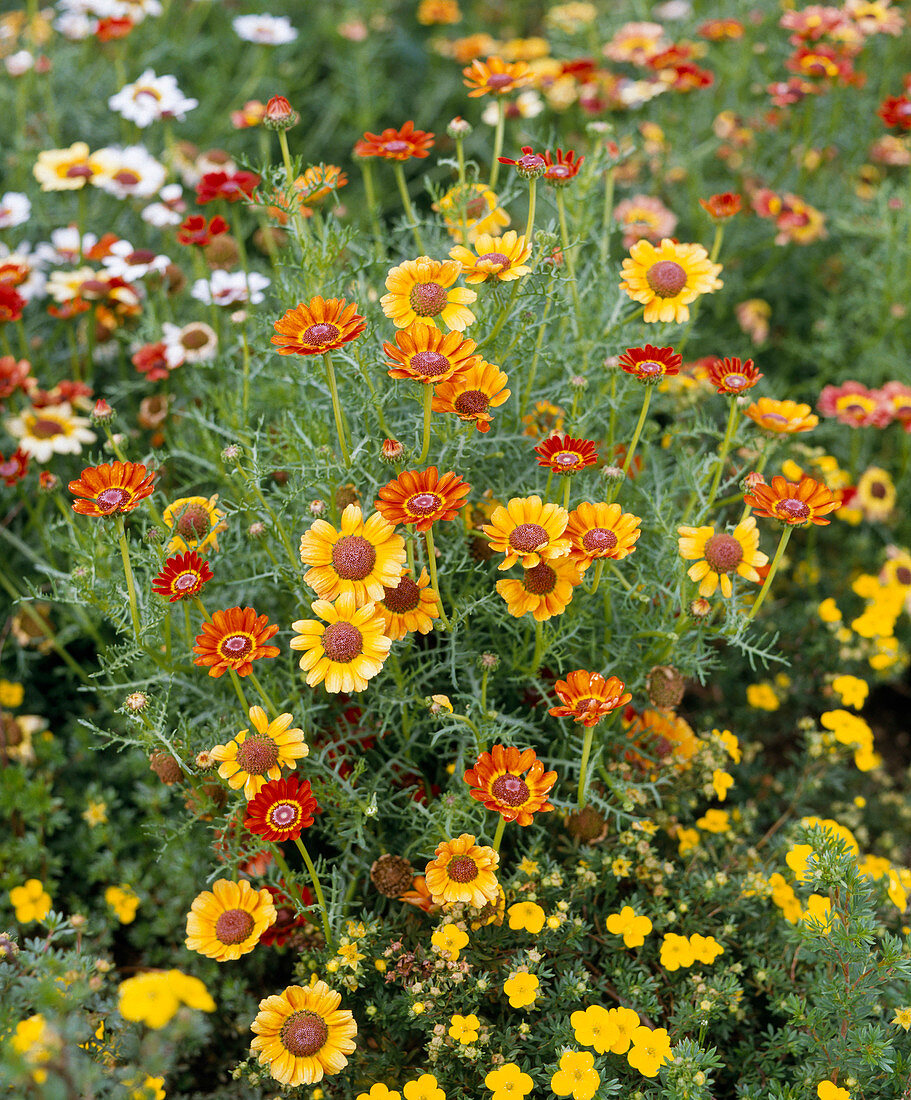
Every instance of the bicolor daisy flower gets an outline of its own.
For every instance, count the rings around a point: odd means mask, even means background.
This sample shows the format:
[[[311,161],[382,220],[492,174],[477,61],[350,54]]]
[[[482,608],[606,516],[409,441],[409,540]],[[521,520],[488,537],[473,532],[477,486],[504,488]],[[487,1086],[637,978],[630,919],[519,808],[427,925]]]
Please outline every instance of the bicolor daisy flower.
[[[461,477],[450,471],[440,476],[437,467],[433,466],[424,471],[405,471],[380,489],[375,506],[389,523],[416,527],[416,531],[426,531],[436,522],[454,519],[463,506],[470,487]]]
[[[218,493],[209,497],[193,496],[176,499],[164,510],[163,519],[167,527],[175,532],[169,541],[166,550],[169,555],[179,551],[212,549],[218,551],[217,535],[227,529],[226,513],[216,507]]]
[[[511,391],[507,387],[508,377],[499,367],[481,359],[478,363],[456,374],[451,378],[435,386],[432,404],[432,411],[455,413],[463,422],[473,423],[479,432],[488,433],[492,420],[490,410],[500,406],[509,398]]]
[[[213,576],[209,564],[194,551],[188,551],[183,554],[176,555],[167,559],[152,584],[153,591],[173,602],[197,596]]]
[[[717,358],[709,362],[706,378],[716,388],[716,392],[736,396],[754,387],[764,375],[757,370],[751,358],[743,362],[737,357]]]
[[[665,237],[657,248],[644,239],[631,246],[629,258],[623,261],[620,287],[629,297],[645,306],[644,319],[646,323],[663,322],[685,322],[689,320],[689,305],[703,294],[713,292],[723,286],[718,276],[722,269],[721,265],[711,262],[704,247],[697,244],[679,244]]]
[[[605,559],[622,560],[635,550],[635,545],[640,535],[640,517],[624,512],[619,504],[595,503],[583,502],[569,514],[565,533],[571,544],[570,554],[584,572],[594,560]]]
[[[631,699],[631,694],[625,691],[625,684],[616,677],[612,676],[606,679],[597,673],[584,670],[577,670],[570,673],[565,680],[558,680],[554,687],[562,705],[548,709],[550,715],[560,717],[571,717],[576,722],[588,727],[596,725],[604,718],[615,710],[626,705]]]
[[[278,647],[266,644],[278,631],[278,624],[269,624],[267,614],[258,615],[253,608],[237,606],[223,611],[219,609],[213,613],[211,622],[202,623],[202,632],[196,639],[194,664],[209,668],[209,675],[218,679],[230,668],[243,678],[252,672],[252,661],[260,659],[277,657],[280,651]]]
[[[526,262],[530,257],[531,249],[527,239],[511,230],[499,238],[486,233],[479,234],[473,243],[474,252],[461,245],[454,246],[449,253],[451,259],[461,264],[462,274],[467,284],[476,284],[487,281],[503,282],[515,280],[529,273],[531,269]]]
[[[416,582],[410,575],[410,571],[406,569],[395,585],[384,588],[383,596],[376,600],[376,608],[385,621],[384,634],[393,641],[403,638],[410,632],[429,633],[433,628],[434,621],[440,618],[439,600],[434,590],[429,587],[429,575],[423,568]]]
[[[18,441],[18,447],[39,463],[46,463],[56,454],[79,454],[85,444],[96,442],[96,434],[89,429],[89,419],[74,415],[70,403],[64,402],[56,405],[28,408],[19,415],[5,421],[6,432]]]
[[[436,328],[423,323],[414,323],[396,333],[395,344],[384,342],[383,349],[387,356],[387,372],[391,377],[409,379],[425,385],[436,385],[452,379],[454,375],[480,363],[481,357],[475,354],[476,346],[475,341],[462,337],[461,332],[455,331],[444,334]]]
[[[755,518],[751,515],[735,527],[732,533],[716,532],[714,526],[678,526],[680,556],[686,560],[696,560],[687,572],[690,579],[699,583],[699,596],[712,597],[719,586],[724,597],[732,596],[731,574],[735,573],[754,583],[758,583],[760,576],[756,569],[768,564],[768,556],[758,550],[759,534]]]
[[[388,292],[379,299],[384,312],[398,328],[406,328],[415,323],[436,327],[437,318],[450,330],[462,331],[475,321],[475,316],[467,307],[476,300],[475,291],[453,286],[461,272],[461,265],[453,260],[442,262],[423,256],[405,262],[389,271],[385,284]]]
[[[303,830],[313,825],[315,813],[319,808],[308,781],[301,781],[295,775],[267,781],[247,804],[244,825],[250,832],[272,842],[279,843],[299,837]]]
[[[484,62],[477,58],[468,66],[462,70],[465,86],[470,89],[468,93],[469,98],[476,98],[489,94],[499,96],[511,93],[529,84],[534,77],[529,66],[525,61],[508,62],[497,56],[490,56]]]
[[[776,519],[789,526],[828,525],[831,521],[824,517],[839,507],[841,501],[824,484],[804,475],[797,483],[787,481],[782,475],[773,476],[771,483],[756,486],[743,499],[751,507],[755,515]]]
[[[475,765],[464,772],[464,780],[471,788],[469,795],[488,809],[497,812],[508,822],[515,821],[522,827],[531,824],[534,814],[554,810],[547,796],[557,780],[557,772],[546,770],[533,749],[522,750],[497,744],[490,751],[479,754]]]
[[[554,435],[545,440],[533,449],[538,456],[538,465],[549,469],[561,475],[571,475],[588,466],[597,463],[598,455],[594,441],[574,438],[568,435]]]
[[[541,561],[536,565],[525,569],[521,579],[503,578],[496,583],[496,591],[506,602],[509,613],[517,618],[531,611],[536,621],[545,621],[556,615],[561,614],[572,599],[575,587],[581,583],[582,573],[577,563],[569,556]]]
[[[116,461],[114,463],[84,468],[79,478],[68,483],[69,491],[78,498],[72,504],[73,510],[80,514],[97,517],[109,516],[130,512],[154,491],[154,473],[149,473],[145,465]]]
[[[819,417],[812,413],[809,405],[788,400],[777,400],[766,397],[762,397],[745,409],[745,415],[755,422],[762,429],[777,434],[793,434],[811,430],[819,424]]]
[[[301,303],[286,312],[274,325],[277,335],[271,338],[271,343],[277,346],[281,355],[310,355],[323,354],[339,348],[356,339],[366,330],[366,319],[357,313],[357,307],[354,303],[348,304],[345,299],[325,299],[316,295],[309,303]]]
[[[658,383],[664,376],[678,375],[683,356],[674,352],[673,347],[659,348],[647,343],[644,347],[628,348],[619,358],[619,364],[623,371],[634,376],[637,380],[646,384]]]
[[[367,131],[355,145],[354,154],[360,157],[376,157],[396,161],[403,161],[413,158],[421,159],[429,156],[429,150],[434,145],[434,133],[415,129],[413,121],[409,120],[400,129],[388,128],[377,135]]]
[[[304,581],[315,590],[320,599],[333,600],[343,592],[353,593],[357,606],[380,599],[388,586],[395,586],[401,576],[406,557],[404,538],[394,532],[394,528],[378,511],[364,521],[360,506],[351,503],[344,509],[338,530],[325,520],[317,519],[300,539],[300,556],[303,563],[311,567],[304,575]]]

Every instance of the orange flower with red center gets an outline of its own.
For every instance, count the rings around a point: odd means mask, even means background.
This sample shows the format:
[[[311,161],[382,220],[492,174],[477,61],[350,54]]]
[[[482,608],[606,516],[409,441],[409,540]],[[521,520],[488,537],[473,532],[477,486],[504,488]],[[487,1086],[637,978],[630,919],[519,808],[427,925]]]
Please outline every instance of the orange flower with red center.
[[[411,379],[423,385],[435,385],[449,380],[456,374],[480,363],[482,357],[474,354],[476,347],[475,341],[462,338],[461,333],[457,331],[444,334],[436,328],[422,323],[415,323],[396,333],[395,344],[384,342],[383,349],[387,356],[388,373],[391,377]]]
[[[755,515],[776,519],[789,526],[828,525],[831,521],[823,517],[840,507],[840,500],[824,484],[804,475],[797,483],[787,481],[782,475],[773,476],[771,483],[756,486],[750,494],[745,495],[744,500],[753,510]]]
[[[7,486],[11,486],[24,479],[28,471],[29,455],[19,447],[18,449],[5,458],[0,452],[0,477]]]
[[[302,206],[309,206],[318,204],[321,200],[330,194],[347,185],[348,181],[346,174],[336,165],[318,165],[307,168],[305,172],[294,180],[293,187]]]
[[[737,193],[726,192],[712,195],[708,200],[699,199],[699,203],[712,218],[720,221],[734,216],[740,211],[742,204],[742,196]]]
[[[819,419],[811,410],[810,405],[787,400],[778,401],[763,396],[746,408],[745,415],[754,421],[760,428],[778,434],[793,434],[811,430],[818,425]]]
[[[316,295],[308,304],[302,303],[286,312],[273,326],[279,335],[271,337],[271,342],[278,347],[280,355],[312,355],[330,352],[359,337],[366,329],[366,319],[358,314],[355,303],[348,305],[345,299],[325,299]]]
[[[575,150],[567,150],[565,154],[562,149],[556,148],[556,158],[547,150],[543,155],[546,167],[543,177],[545,181],[557,186],[564,186],[571,182],[577,175],[585,158],[584,156],[575,159],[576,155]]]
[[[525,569],[521,579],[505,578],[498,581],[496,587],[498,594],[506,601],[508,613],[517,618],[531,611],[535,620],[542,622],[562,613],[572,599],[575,587],[581,583],[582,573],[577,563],[570,556],[542,561],[535,566]]]
[[[648,384],[657,383],[665,376],[678,375],[683,356],[675,353],[673,347],[659,348],[647,343],[645,347],[629,348],[619,357],[619,364],[623,371],[634,376],[639,381]]]
[[[550,716],[569,717],[587,727],[593,727],[615,710],[626,705],[631,700],[631,694],[625,691],[625,684],[616,677],[612,676],[606,679],[596,672],[577,670],[570,673],[565,680],[556,681],[555,690],[562,704],[549,709]]]
[[[624,715],[624,724],[628,737],[638,749],[649,753],[651,759],[632,749],[625,753],[625,758],[653,775],[655,761],[668,764],[682,769],[686,767],[702,744],[690,725],[671,710],[647,708],[640,713],[632,711]]]
[[[424,881],[434,903],[445,904],[464,902],[478,908],[497,900],[499,888],[495,873],[499,863],[498,853],[488,846],[477,846],[475,835],[463,834],[457,838],[442,842],[437,846],[434,859],[427,864]]]
[[[463,780],[471,786],[470,796],[484,805],[487,809],[497,812],[508,822],[514,821],[522,827],[531,824],[535,813],[553,811],[547,796],[557,780],[557,773],[552,771],[545,772],[543,763],[538,759],[533,749],[520,750],[498,744],[493,746],[490,752],[481,752],[473,768],[465,771]]]
[[[521,560],[523,568],[530,569],[542,562],[562,557],[569,552],[570,544],[564,534],[568,520],[568,512],[557,504],[543,503],[540,497],[535,495],[525,498],[512,498],[505,507],[498,506],[490,517],[490,523],[483,525],[482,530],[489,538],[491,549],[506,555],[498,568],[503,570]]]
[[[533,77],[528,64],[522,61],[508,62],[497,56],[489,56],[485,62],[477,58],[468,66],[462,70],[465,86],[471,89],[468,93],[469,98],[475,98],[490,94],[498,96],[510,93],[529,84]]]
[[[117,461],[113,463],[84,468],[79,479],[70,482],[68,488],[73,495],[80,498],[73,502],[72,510],[80,514],[96,517],[112,516],[134,510],[140,502],[153,493],[154,473],[149,473],[145,465]]]
[[[707,369],[706,378],[716,388],[716,392],[726,394],[737,395],[753,388],[764,375],[755,368],[753,360],[749,359],[742,363],[738,357],[732,357],[712,360]]]
[[[237,606],[223,611],[219,610],[213,613],[211,622],[202,623],[202,633],[197,636],[193,652],[199,655],[193,659],[195,664],[209,668],[208,675],[218,678],[231,668],[239,676],[244,677],[252,673],[252,661],[260,659],[277,657],[280,651],[278,647],[265,644],[278,632],[278,625],[268,623],[268,615],[258,615],[253,608]]]
[[[208,563],[194,551],[189,551],[183,554],[176,555],[167,559],[162,569],[153,581],[152,590],[159,595],[168,598],[169,603],[197,596],[213,575]]]
[[[574,438],[567,435],[563,436],[557,435],[549,438],[533,449],[538,456],[538,465],[552,470],[561,475],[570,475],[597,462],[598,455],[594,441]]]
[[[432,411],[455,413],[462,421],[474,424],[478,431],[484,433],[489,432],[492,419],[489,410],[500,406],[509,398],[511,391],[507,388],[508,376],[495,365],[481,359],[476,365],[458,373],[435,387],[432,402]]]
[[[460,287],[453,287],[461,272],[461,264],[455,261],[442,262],[424,256],[405,262],[389,271],[385,283],[388,293],[382,296],[380,303],[386,316],[400,329],[419,323],[435,328],[437,318],[450,330],[464,331],[475,319],[475,315],[466,307],[477,298],[476,292]]]
[[[381,488],[375,506],[389,523],[413,526],[419,531],[427,531],[436,521],[453,520],[463,506],[470,487],[461,477],[450,471],[440,476],[437,467],[433,466],[424,471],[405,471]]]
[[[566,532],[571,544],[570,554],[584,572],[595,559],[622,560],[635,550],[635,544],[641,534],[640,517],[624,512],[619,504],[595,503],[583,502],[569,514]]]
[[[267,781],[247,804],[244,825],[252,833],[277,844],[299,837],[303,830],[313,825],[315,812],[320,808],[312,794],[310,783],[294,776]]]
[[[355,144],[354,153],[360,157],[378,157],[394,161],[403,161],[413,158],[426,158],[434,142],[435,134],[415,129],[413,121],[409,120],[400,129],[386,128],[379,134],[365,132],[362,138]]]

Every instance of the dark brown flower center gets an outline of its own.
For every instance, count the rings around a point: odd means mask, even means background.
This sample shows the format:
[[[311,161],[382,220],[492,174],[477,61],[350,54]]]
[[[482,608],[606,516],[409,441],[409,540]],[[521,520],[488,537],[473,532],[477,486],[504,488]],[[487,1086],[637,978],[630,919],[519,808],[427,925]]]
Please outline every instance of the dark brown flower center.
[[[410,362],[411,369],[417,374],[424,377],[436,377],[445,373],[450,369],[451,364],[447,357],[438,353],[430,351],[420,352],[411,357]]]
[[[308,1011],[297,1011],[288,1017],[281,1029],[280,1040],[287,1051],[295,1057],[310,1057],[316,1054],[326,1043],[329,1033],[328,1026],[321,1016]]]
[[[411,290],[409,297],[409,303],[415,314],[421,317],[434,317],[440,314],[447,304],[447,294],[445,288],[435,282],[427,282],[425,283],[417,283]]]
[[[239,660],[246,657],[253,648],[253,641],[248,635],[242,634],[234,634],[228,636],[221,642],[220,649],[223,656],[233,660]]]
[[[612,530],[596,527],[586,532],[582,540],[583,549],[590,553],[607,553],[614,549],[618,543],[617,535]]]
[[[805,520],[810,516],[811,511],[808,505],[799,499],[789,498],[779,502],[776,507],[776,511],[779,516],[787,522],[797,522]]]
[[[531,553],[548,542],[548,534],[543,526],[533,523],[526,523],[518,526],[512,531],[509,537],[509,544],[511,548],[521,553]]]
[[[119,508],[123,504],[130,499],[130,494],[121,488],[114,487],[110,487],[99,493],[95,500],[96,505],[100,511],[107,513],[111,512]]]
[[[490,252],[479,257],[478,263],[485,261],[500,268],[508,267],[510,263],[509,258],[504,254],[497,252]]]
[[[467,883],[472,881],[478,876],[478,867],[474,860],[467,856],[461,855],[451,859],[448,865],[447,869],[449,877],[453,880],[460,883]]]
[[[543,595],[552,592],[556,585],[557,577],[555,570],[544,562],[540,562],[539,564],[530,569],[525,570],[523,585],[527,592],[536,595]]]
[[[185,538],[201,539],[208,534],[210,526],[209,514],[204,507],[198,504],[191,504],[184,509],[179,518],[176,525],[178,533]]]
[[[313,346],[321,347],[336,340],[340,331],[337,326],[329,323],[318,323],[308,327],[303,333],[301,342]]]
[[[454,404],[457,413],[472,416],[476,416],[487,411],[490,402],[488,396],[480,390],[470,390],[459,394]]]
[[[363,536],[345,536],[336,543],[332,551],[332,564],[338,576],[345,580],[362,580],[370,574],[376,563],[376,548]]]
[[[251,914],[243,909],[236,908],[222,912],[216,920],[215,929],[216,938],[225,945],[235,945],[244,942],[253,931],[255,923]]]
[[[429,492],[414,495],[407,500],[405,506],[407,511],[412,515],[425,516],[431,515],[439,509],[443,502],[442,496]]]
[[[871,496],[877,499],[884,499],[887,495],[887,490],[884,484],[880,482],[875,482],[871,485],[870,490]]]
[[[896,580],[903,585],[911,585],[911,569],[902,565],[896,571]]]
[[[507,73],[494,73],[489,76],[486,82],[487,87],[496,90],[506,88],[512,84],[513,80],[512,76]]]
[[[363,652],[363,637],[360,630],[350,622],[338,621],[327,626],[322,637],[322,645],[327,657],[332,661],[342,663],[348,663]]]
[[[196,350],[206,346],[209,341],[208,333],[202,327],[191,327],[184,331],[180,337],[180,342],[183,347],[188,350]]]
[[[31,434],[39,439],[51,438],[57,435],[64,434],[63,428],[59,422],[50,419],[40,418],[33,423],[31,430]]]
[[[236,756],[237,762],[244,771],[251,775],[262,776],[277,764],[279,757],[279,747],[271,738],[261,735],[254,735],[246,739],[238,748]]]
[[[679,264],[673,261],[664,260],[652,265],[646,273],[646,280],[649,286],[659,298],[670,298],[675,296],[686,287],[687,275],[685,269]]]
[[[744,549],[740,542],[732,535],[721,533],[713,536],[707,540],[704,550],[705,559],[714,572],[726,574],[732,572],[740,565],[744,556]]]
[[[486,213],[488,206],[486,201],[483,196],[475,196],[466,204],[465,213],[468,218],[475,219],[479,219]]]
[[[143,265],[151,263],[155,258],[155,252],[145,249],[137,249],[127,255],[126,262],[132,264]]]
[[[496,800],[510,807],[516,807],[522,805],[528,800],[530,793],[528,786],[521,777],[511,773],[507,773],[497,777],[491,787],[491,793]]]
[[[407,576],[403,576],[395,588],[385,588],[383,602],[386,609],[395,614],[403,614],[417,608],[420,602],[420,589],[413,579]]]

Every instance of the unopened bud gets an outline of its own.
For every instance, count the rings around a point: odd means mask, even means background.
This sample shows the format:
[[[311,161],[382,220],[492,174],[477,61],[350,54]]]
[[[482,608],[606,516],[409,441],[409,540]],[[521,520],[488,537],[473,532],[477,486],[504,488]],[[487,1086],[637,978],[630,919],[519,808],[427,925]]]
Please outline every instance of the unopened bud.
[[[479,661],[482,668],[492,671],[498,669],[500,662],[500,658],[497,654],[489,652],[485,652],[480,655]]]
[[[92,421],[97,424],[103,424],[111,421],[114,415],[114,410],[104,398],[99,398],[96,402],[91,414]]]
[[[138,714],[145,710],[149,703],[149,698],[144,692],[138,691],[129,694],[124,700],[123,706],[128,711],[134,714]]]
[[[260,521],[254,521],[247,529],[247,536],[253,539],[260,539],[264,534],[266,529],[264,523]]]
[[[614,484],[622,482],[626,476],[622,468],[615,465],[605,466],[601,471],[601,478],[608,484]]]
[[[689,606],[689,612],[694,618],[701,619],[705,618],[711,613],[712,607],[711,603],[706,599],[702,597],[698,597],[691,602]]]
[[[41,491],[48,493],[54,492],[59,487],[60,481],[58,476],[48,471],[41,471],[39,478],[39,487]]]
[[[448,136],[454,140],[467,138],[473,132],[473,128],[471,124],[460,116],[455,116],[448,124],[446,130]]]
[[[299,115],[292,107],[289,101],[283,96],[273,96],[266,105],[263,123],[266,127],[275,130],[286,130],[294,126],[299,120]]]
[[[221,451],[221,456],[224,461],[233,461],[239,457],[241,450],[240,446],[236,444],[230,444]]]
[[[744,493],[752,493],[759,487],[767,483],[761,473],[753,471],[745,475],[741,481],[740,485],[741,489]]]
[[[386,438],[382,443],[381,454],[382,459],[387,462],[395,463],[400,461],[404,452],[403,444],[398,440]]]
[[[326,502],[323,500],[318,498],[313,500],[309,504],[308,509],[311,515],[316,516],[322,516],[326,511]]]

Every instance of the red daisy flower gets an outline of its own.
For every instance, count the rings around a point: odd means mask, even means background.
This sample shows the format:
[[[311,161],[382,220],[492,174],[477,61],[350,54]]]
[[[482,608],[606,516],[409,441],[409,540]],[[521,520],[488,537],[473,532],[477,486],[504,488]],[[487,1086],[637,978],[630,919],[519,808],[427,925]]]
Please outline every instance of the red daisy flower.
[[[598,456],[594,441],[574,438],[567,435],[555,435],[545,440],[533,449],[538,456],[538,465],[548,468],[562,475],[571,475],[584,468],[596,463]]]
[[[657,383],[665,376],[678,374],[682,361],[682,356],[675,353],[672,347],[659,348],[647,343],[644,348],[629,348],[619,358],[619,364],[624,371],[632,375],[645,384]]]
[[[299,781],[297,777],[290,776],[265,783],[256,796],[248,802],[244,825],[253,833],[273,842],[282,842],[299,837],[302,831],[313,824],[315,812],[320,810],[312,794],[309,781]]]
[[[903,95],[887,97],[880,106],[877,113],[887,126],[900,128],[904,130],[911,130],[911,98]]]
[[[365,132],[363,138],[355,143],[354,154],[361,157],[371,157],[375,156],[395,161],[404,161],[412,158],[426,158],[434,142],[435,134],[415,129],[413,121],[409,120],[398,130],[391,128],[384,129],[380,134]]]
[[[209,220],[202,215],[193,215],[186,218],[179,228],[177,234],[177,239],[180,244],[191,246],[204,247],[208,245],[214,237],[227,233],[229,228],[225,219],[218,215]]]
[[[565,154],[562,149],[557,148],[555,159],[548,150],[542,155],[546,166],[543,178],[548,182],[557,186],[564,186],[576,177],[585,158],[584,155],[575,161],[576,154],[574,150],[567,150]]]
[[[716,392],[726,394],[737,395],[747,391],[757,384],[764,375],[755,368],[753,360],[749,359],[742,363],[738,356],[720,359],[714,359],[707,367],[707,380],[716,387]]]
[[[729,218],[735,215],[740,211],[742,203],[742,196],[737,193],[726,192],[712,195],[708,200],[699,199],[700,204],[715,220],[721,220]]]
[[[138,372],[146,375],[150,381],[157,381],[168,377],[170,373],[170,366],[167,359],[167,348],[164,342],[144,345],[131,355],[131,361]]]
[[[154,580],[152,586],[153,591],[173,602],[196,596],[213,576],[209,564],[193,550],[167,558],[161,571]]]
[[[14,321],[18,321],[22,316],[23,310],[26,304],[26,299],[19,294],[12,286],[6,283],[0,282],[0,323]]]
[[[251,198],[256,187],[260,182],[260,175],[245,171],[239,171],[233,174],[222,172],[213,172],[204,174],[197,184],[196,201],[199,206],[219,199],[231,203]]]
[[[27,473],[29,458],[28,454],[19,447],[7,459],[0,452],[0,477],[7,486],[11,486],[24,479]]]
[[[547,162],[543,156],[535,154],[531,146],[522,146],[522,156],[518,160],[500,156],[498,159],[500,163],[512,165],[516,167],[519,174],[526,178],[537,178],[545,174],[547,167]]]

